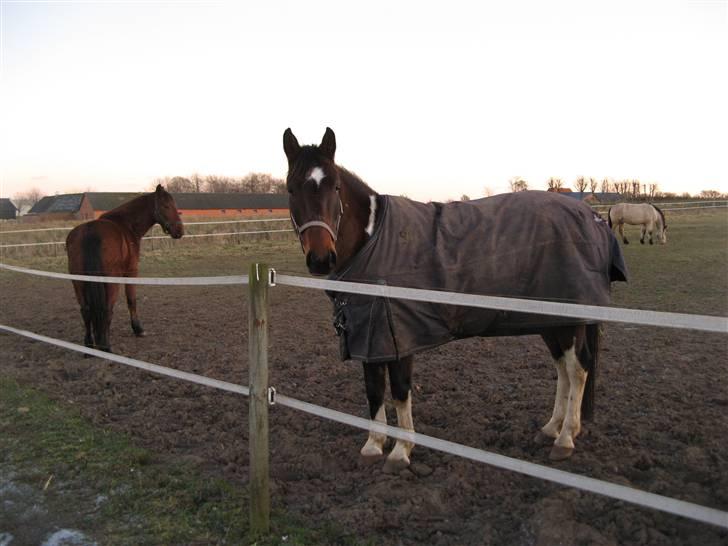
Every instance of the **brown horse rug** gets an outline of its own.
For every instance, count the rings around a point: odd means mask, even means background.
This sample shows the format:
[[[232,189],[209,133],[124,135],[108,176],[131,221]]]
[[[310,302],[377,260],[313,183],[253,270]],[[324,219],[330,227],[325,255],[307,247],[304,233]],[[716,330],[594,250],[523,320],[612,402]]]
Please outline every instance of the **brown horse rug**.
[[[500,195],[474,201],[426,204],[395,196],[380,196],[378,218],[372,236],[361,250],[329,279],[487,295],[607,306],[610,300],[610,282],[627,280],[627,271],[620,248],[608,225],[585,204],[555,193],[528,191]],[[535,333],[544,327],[588,323],[581,319],[528,314],[344,293],[328,292],[334,304],[334,324],[341,341],[341,358],[371,362],[393,361],[456,339],[477,336],[493,336]]]

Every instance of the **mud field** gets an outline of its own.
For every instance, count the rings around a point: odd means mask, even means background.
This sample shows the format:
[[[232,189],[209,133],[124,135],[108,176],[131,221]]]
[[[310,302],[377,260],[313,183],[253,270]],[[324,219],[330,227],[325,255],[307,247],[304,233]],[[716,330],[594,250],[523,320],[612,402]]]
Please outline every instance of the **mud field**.
[[[550,415],[557,376],[545,347],[537,337],[476,339],[453,343],[420,356],[416,362],[413,410],[417,431],[440,438],[728,511],[728,427],[727,348],[725,335],[609,324],[604,327],[595,421],[588,423],[571,460],[556,464],[548,462],[548,448],[532,444],[534,434]],[[275,406],[270,411],[272,496],[275,507],[300,514],[313,525],[330,519],[360,538],[384,544],[507,544],[720,545],[728,542],[728,533],[718,528],[551,484],[416,446],[410,468],[395,476],[382,473],[382,463],[367,467],[357,457],[367,433]],[[242,485],[247,482],[247,399],[155,375],[2,333],[0,372],[48,392],[56,399],[78,406],[97,425],[130,434],[138,443],[157,452],[179,456]],[[247,317],[244,287],[140,287],[139,313],[149,336],[135,339],[129,328],[125,306],[118,303],[111,336],[115,353],[232,382],[247,384]],[[323,293],[279,286],[271,290],[270,382],[283,394],[360,416],[367,415],[360,363],[340,363],[330,320],[330,304]],[[13,274],[0,275],[1,322],[57,338],[82,343],[82,325],[69,283]],[[387,407],[393,425],[394,408]]]

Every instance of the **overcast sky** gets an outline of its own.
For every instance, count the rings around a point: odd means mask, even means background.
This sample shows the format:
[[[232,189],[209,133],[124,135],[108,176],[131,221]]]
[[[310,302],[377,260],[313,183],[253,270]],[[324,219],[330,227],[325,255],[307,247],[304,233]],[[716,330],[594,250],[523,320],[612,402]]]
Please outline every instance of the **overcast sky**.
[[[13,2],[1,0],[0,151],[0,197],[9,197],[34,185],[47,194],[77,191],[145,191],[156,177],[196,173],[241,176],[254,170],[284,177],[286,166],[281,133],[290,126],[302,144],[319,142],[327,125],[337,133],[337,160],[382,193],[403,194],[420,200],[483,196],[485,191],[507,191],[509,178],[522,175],[533,189],[545,189],[548,176],[561,176],[570,187],[577,175],[637,179],[676,192],[715,189],[728,193],[728,19],[725,1],[562,1],[438,2],[406,1],[326,2]]]

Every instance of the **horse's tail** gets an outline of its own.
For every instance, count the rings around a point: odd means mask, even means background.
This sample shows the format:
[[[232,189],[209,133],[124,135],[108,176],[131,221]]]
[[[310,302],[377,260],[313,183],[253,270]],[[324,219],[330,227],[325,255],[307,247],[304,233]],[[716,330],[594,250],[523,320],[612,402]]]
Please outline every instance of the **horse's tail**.
[[[581,364],[588,371],[581,407],[581,417],[585,420],[589,420],[593,418],[595,394],[595,384],[597,372],[599,355],[600,335],[600,324],[586,324],[585,342],[581,349],[580,360]]]
[[[610,228],[611,230],[613,226],[611,216],[611,212],[612,208],[611,206],[608,210],[608,215],[607,213],[608,219],[607,217],[609,229]]]
[[[106,284],[98,282],[83,282],[83,295],[90,317],[95,343],[98,349],[100,343],[108,344],[108,334],[106,330],[108,322],[108,313],[106,293]],[[101,252],[101,237],[92,230],[88,230],[83,240],[83,274],[92,276],[103,275]]]

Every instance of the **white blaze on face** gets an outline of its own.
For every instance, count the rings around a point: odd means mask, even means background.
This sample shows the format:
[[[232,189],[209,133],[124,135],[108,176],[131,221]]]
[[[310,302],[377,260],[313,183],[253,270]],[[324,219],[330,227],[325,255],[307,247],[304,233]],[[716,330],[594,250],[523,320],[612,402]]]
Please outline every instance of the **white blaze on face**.
[[[316,167],[312,169],[307,178],[307,181],[312,180],[316,183],[318,187],[325,176],[324,170],[320,167]]]
[[[371,194],[370,199],[370,213],[367,227],[365,229],[366,233],[371,236],[373,232],[376,215],[376,196]]]

